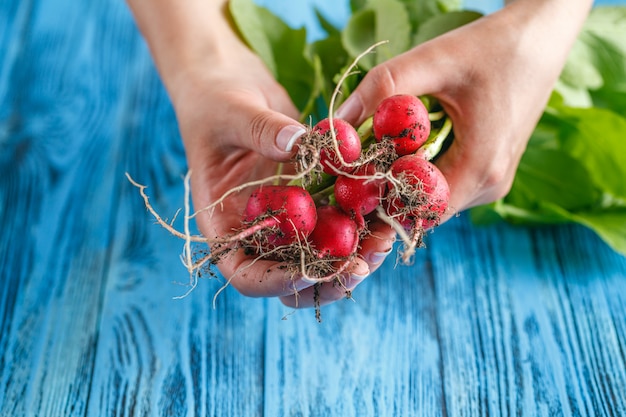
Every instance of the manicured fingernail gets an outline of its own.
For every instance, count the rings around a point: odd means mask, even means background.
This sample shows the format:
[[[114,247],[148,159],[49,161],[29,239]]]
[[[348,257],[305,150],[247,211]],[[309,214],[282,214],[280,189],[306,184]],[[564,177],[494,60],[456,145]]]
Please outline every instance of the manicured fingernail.
[[[354,281],[360,282],[367,278],[370,275],[368,274],[362,275],[353,273],[353,274],[350,275],[350,279]]]
[[[383,252],[375,252],[371,253],[368,257],[368,263],[371,265],[377,265],[383,262],[389,254],[391,252],[391,248],[389,251]]]
[[[308,280],[301,278],[298,279],[293,279],[290,283],[290,289],[297,291],[300,291],[311,286],[313,284]]]
[[[345,288],[350,291],[354,290],[359,284],[369,276],[369,273],[368,273],[364,275],[352,273],[346,281],[345,284]]]
[[[304,127],[293,125],[289,125],[282,128],[279,132],[276,138],[276,143],[278,147],[286,152],[291,152],[296,142],[306,131]]]
[[[339,108],[335,113],[335,117],[353,122],[358,119],[361,114],[362,110],[362,106],[360,100],[356,95],[352,94]]]

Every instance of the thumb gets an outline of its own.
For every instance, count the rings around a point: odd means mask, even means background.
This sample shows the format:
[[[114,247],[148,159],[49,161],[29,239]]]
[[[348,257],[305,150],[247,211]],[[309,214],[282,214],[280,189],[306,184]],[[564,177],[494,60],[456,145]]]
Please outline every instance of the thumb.
[[[396,94],[410,94],[415,95],[434,94],[441,89],[442,77],[433,67],[433,61],[430,56],[430,49],[424,44],[376,66],[369,71],[357,87],[341,106],[337,109],[335,116],[358,126],[368,117],[374,114],[376,108],[383,99]]]
[[[239,122],[236,126],[237,131],[234,136],[238,146],[252,150],[274,161],[286,161],[292,156],[299,138],[306,132],[305,126],[284,114],[267,108],[256,108],[238,109],[240,120],[247,120],[243,123]],[[249,117],[244,117],[246,113]]]

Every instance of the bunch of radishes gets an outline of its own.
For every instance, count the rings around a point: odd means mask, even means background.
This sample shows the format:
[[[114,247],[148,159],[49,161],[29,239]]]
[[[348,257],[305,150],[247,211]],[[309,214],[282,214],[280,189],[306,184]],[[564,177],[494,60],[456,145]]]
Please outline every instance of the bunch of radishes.
[[[184,232],[176,230],[172,224],[161,217],[150,203],[144,186],[127,177],[138,188],[147,208],[159,224],[175,236],[186,241],[181,259],[190,274],[190,288],[184,296],[194,289],[199,275],[205,271],[212,275],[211,268],[235,251],[243,250],[246,255],[259,259],[278,261],[281,269],[289,269],[293,275],[315,283],[314,290],[324,282],[332,281],[344,285],[340,278],[348,274],[372,221],[382,221],[392,226],[404,243],[399,252],[403,262],[408,263],[415,249],[421,245],[424,232],[438,225],[448,206],[450,192],[447,181],[441,172],[432,162],[452,136],[452,123],[435,98],[395,95],[380,102],[374,114],[357,129],[345,120],[331,117],[320,121],[300,138],[297,153],[289,168],[282,165],[276,175],[240,185],[227,191],[216,201],[192,214],[190,210],[190,171],[185,178]],[[190,234],[189,222],[200,212],[211,212],[221,206],[231,195],[254,188],[242,210],[241,225],[229,235],[212,238]],[[333,114],[334,105],[346,77],[351,75],[359,60],[385,41],[373,45],[356,58],[340,77],[329,103],[329,114]],[[208,244],[211,250],[195,252],[191,246],[196,243]]]
[[[201,210],[215,210],[231,195],[254,187],[242,212],[241,228],[226,236],[211,238],[190,234],[189,222],[198,212],[191,214],[189,200],[189,172],[185,178],[185,195],[184,232],[177,231],[172,224],[161,217],[150,203],[144,186],[127,177],[138,188],[147,208],[159,224],[175,236],[186,240],[181,258],[190,275],[190,289],[183,297],[195,288],[198,276],[204,271],[212,274],[211,267],[219,263],[232,252],[241,250],[254,258],[278,261],[293,274],[317,283],[336,281],[341,285],[341,277],[348,273],[358,252],[362,239],[368,235],[370,221],[381,220],[392,226],[404,242],[400,252],[403,262],[408,262],[414,250],[421,245],[424,232],[438,225],[442,215],[448,210],[449,190],[448,183],[438,168],[430,161],[439,154],[445,142],[451,137],[452,122],[434,100],[407,95],[396,95],[381,101],[373,116],[356,129],[344,120],[330,117],[316,124],[301,139],[290,170],[296,173],[287,175],[284,168],[277,175],[241,185],[226,192],[216,201]],[[191,246],[196,243],[208,244],[211,250],[194,253]],[[330,110],[332,114],[333,103],[331,99]]]
[[[373,219],[380,219],[392,225],[405,241],[405,260],[421,242],[424,231],[438,225],[441,217],[448,208],[449,190],[447,182],[440,170],[430,161],[439,151],[443,142],[450,132],[451,124],[443,112],[430,112],[421,99],[411,95],[396,95],[383,100],[377,108],[373,117],[357,129],[342,119],[332,118],[322,120],[301,138],[300,149],[295,165],[298,173],[295,181],[281,185],[262,185],[253,191],[243,212],[242,230],[252,230],[240,244],[255,256],[290,263],[302,275],[316,281],[327,281],[339,277],[357,253],[360,241],[368,232],[368,223]],[[433,129],[435,119],[438,126]]]

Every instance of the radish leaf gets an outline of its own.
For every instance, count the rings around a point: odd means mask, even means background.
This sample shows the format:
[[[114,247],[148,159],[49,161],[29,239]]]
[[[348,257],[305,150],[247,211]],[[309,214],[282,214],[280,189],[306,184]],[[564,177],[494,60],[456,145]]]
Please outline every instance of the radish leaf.
[[[297,108],[302,111],[318,92],[319,84],[316,79],[316,74],[313,63],[304,55],[307,47],[306,32],[305,28],[294,29],[285,24],[282,20],[265,8],[258,7],[258,16],[264,24],[266,36],[271,46],[273,57],[277,63],[289,62],[289,65],[276,65],[276,78],[286,89]]]
[[[348,22],[343,32],[342,40],[345,48],[353,59],[369,47],[379,41],[388,41],[388,43],[379,47],[371,54],[363,58],[359,63],[361,68],[367,70],[409,49],[411,37],[411,26],[408,13],[403,3],[399,0],[369,0],[366,7],[355,12]]]
[[[419,28],[412,43],[416,45],[432,39],[449,31],[469,23],[483,16],[481,13],[470,11],[455,11],[448,13],[437,15],[424,22]]]
[[[626,115],[626,7],[597,7],[592,10],[572,50],[561,75],[561,79],[557,89],[564,97],[568,104],[588,107],[592,106],[612,109]]]
[[[229,11],[240,34],[248,45],[263,61],[269,70],[277,77],[277,65],[273,55],[272,46],[266,32],[266,26],[262,21],[258,13],[259,7],[254,4],[251,0],[231,0],[229,3]]]
[[[280,84],[284,86],[297,108],[302,111],[310,107],[319,93],[321,82],[319,78],[321,71],[316,71],[314,62],[305,55],[307,49],[306,32],[305,28],[295,29],[290,27],[281,19],[265,8],[256,5],[250,0],[232,0],[229,4],[231,15],[241,35],[248,45],[262,60]]]

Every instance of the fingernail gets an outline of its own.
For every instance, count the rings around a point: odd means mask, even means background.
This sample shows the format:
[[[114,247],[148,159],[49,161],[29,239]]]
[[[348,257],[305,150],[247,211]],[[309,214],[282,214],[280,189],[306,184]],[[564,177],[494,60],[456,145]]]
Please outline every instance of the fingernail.
[[[297,140],[305,133],[306,133],[306,129],[300,126],[293,125],[289,125],[282,128],[279,132],[276,138],[276,143],[278,147],[286,152],[291,152]]]
[[[350,275],[350,279],[353,281],[361,282],[369,276],[369,274],[362,275],[356,274],[355,275],[354,273]]]
[[[391,251],[391,249],[385,252],[374,252],[369,255],[368,259],[368,263],[371,265],[377,265],[383,262],[389,254]]]
[[[339,108],[335,113],[335,117],[338,118],[353,122],[357,120],[361,114],[362,110],[362,106],[358,96],[352,93],[346,100]]]
[[[368,273],[364,275],[352,273],[349,277],[350,278],[345,281],[345,288],[350,291],[354,290],[355,288],[369,276],[369,273]]]
[[[297,291],[300,291],[311,286],[313,284],[308,280],[301,278],[298,279],[293,279],[290,283],[290,289]]]

